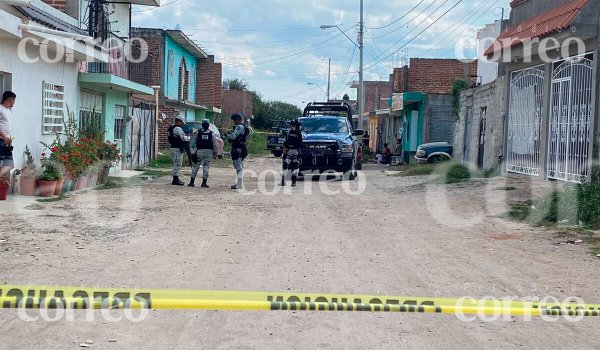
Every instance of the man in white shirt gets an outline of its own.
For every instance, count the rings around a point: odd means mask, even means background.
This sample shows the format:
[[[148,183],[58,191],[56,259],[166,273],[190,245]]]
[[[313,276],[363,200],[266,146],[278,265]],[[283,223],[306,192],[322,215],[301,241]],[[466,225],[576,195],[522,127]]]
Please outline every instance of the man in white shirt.
[[[0,104],[0,177],[7,176],[14,167],[11,129],[12,115],[12,109],[16,100],[16,94],[10,91],[5,91]]]

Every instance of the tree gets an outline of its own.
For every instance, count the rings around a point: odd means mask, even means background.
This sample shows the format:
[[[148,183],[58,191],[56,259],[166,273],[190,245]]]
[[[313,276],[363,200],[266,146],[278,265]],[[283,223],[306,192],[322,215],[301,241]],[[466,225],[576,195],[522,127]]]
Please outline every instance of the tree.
[[[240,91],[248,90],[248,83],[243,79],[238,78],[235,78],[231,79],[227,79],[224,81],[224,85],[229,87],[228,88],[231,90],[235,90]]]
[[[262,97],[259,93],[254,92],[254,115],[253,124],[256,128],[263,129],[269,129],[276,125],[276,121],[281,120],[290,120],[302,117],[302,111],[294,105],[281,101],[264,101]]]
[[[273,111],[275,119],[291,120],[296,119],[302,117],[302,111],[296,106],[286,102],[278,101],[270,101],[270,105]]]

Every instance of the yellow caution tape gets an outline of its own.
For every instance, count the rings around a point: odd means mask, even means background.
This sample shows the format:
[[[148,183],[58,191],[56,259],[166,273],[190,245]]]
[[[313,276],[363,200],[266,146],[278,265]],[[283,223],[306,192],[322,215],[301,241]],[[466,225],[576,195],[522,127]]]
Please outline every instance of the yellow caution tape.
[[[142,309],[168,309],[265,311],[346,311],[429,313],[476,315],[492,315],[537,316],[551,315],[558,316],[600,316],[600,305],[547,303],[482,299],[424,298],[389,296],[320,294],[298,293],[281,293],[214,291],[108,288],[92,288],[29,286],[0,286],[0,309],[24,308],[29,309],[54,309],[58,308],[71,309]]]

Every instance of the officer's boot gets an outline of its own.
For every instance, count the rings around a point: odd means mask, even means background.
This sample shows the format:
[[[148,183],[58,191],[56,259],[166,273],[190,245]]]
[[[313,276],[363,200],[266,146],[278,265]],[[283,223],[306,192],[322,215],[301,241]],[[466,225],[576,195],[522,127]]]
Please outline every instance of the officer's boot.
[[[173,180],[172,185],[180,186],[184,186],[185,185],[184,183],[180,181],[178,176],[173,176]]]
[[[296,187],[297,183],[297,175],[293,175],[292,178],[292,185],[290,186],[295,187]]]
[[[188,187],[195,187],[195,178],[191,178],[190,180],[190,184],[189,182]]]
[[[207,179],[203,179],[202,183],[201,188],[209,188],[209,186],[207,184]]]
[[[282,175],[281,182],[280,181],[280,186],[284,187],[286,186],[285,175]]]

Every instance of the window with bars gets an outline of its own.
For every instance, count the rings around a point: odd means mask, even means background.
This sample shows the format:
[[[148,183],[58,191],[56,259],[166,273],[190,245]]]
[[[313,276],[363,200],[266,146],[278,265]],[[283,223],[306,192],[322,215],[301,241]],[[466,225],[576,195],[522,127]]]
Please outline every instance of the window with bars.
[[[79,116],[79,127],[81,131],[90,136],[100,134],[104,129],[104,124],[102,112],[103,95],[81,91],[81,98]]]
[[[124,139],[124,125],[125,113],[127,109],[126,106],[117,105],[115,106],[114,123],[114,141],[118,143]]]
[[[62,133],[64,128],[65,106],[65,91],[64,86],[47,82],[43,82],[43,111],[42,130],[43,134],[53,134]]]

